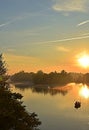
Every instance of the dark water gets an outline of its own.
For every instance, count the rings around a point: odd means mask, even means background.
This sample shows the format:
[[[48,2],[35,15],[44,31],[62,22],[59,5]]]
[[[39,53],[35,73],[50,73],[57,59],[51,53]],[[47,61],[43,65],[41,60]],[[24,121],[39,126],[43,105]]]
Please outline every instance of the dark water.
[[[78,84],[73,83],[69,84],[65,85],[67,86],[59,87],[58,86],[54,89],[50,89],[49,87],[46,89],[43,88],[43,89],[36,88],[32,89],[28,88],[22,89],[12,87],[13,91],[15,91],[20,93],[25,97],[23,98],[24,104],[28,107],[26,107],[29,112],[34,112],[38,114],[39,118],[42,122],[42,124],[40,127],[41,130],[89,130],[89,91],[87,87],[82,84]],[[77,101],[81,102],[81,107],[78,109],[77,110],[74,106],[74,102]]]

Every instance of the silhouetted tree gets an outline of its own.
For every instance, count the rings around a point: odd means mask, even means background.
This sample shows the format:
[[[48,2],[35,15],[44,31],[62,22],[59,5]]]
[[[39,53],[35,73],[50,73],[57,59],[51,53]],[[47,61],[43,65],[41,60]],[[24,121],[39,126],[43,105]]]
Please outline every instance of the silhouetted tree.
[[[3,61],[3,58],[1,53],[0,56],[0,75],[2,75],[6,74],[7,69],[6,69],[5,65],[5,61]]]
[[[23,106],[21,101],[20,101],[23,96],[21,94],[17,93],[11,93],[10,89],[7,87],[5,86],[7,86],[6,77],[5,79],[6,73],[5,62],[3,62],[2,55],[0,55],[0,126],[1,130],[36,130],[37,128],[41,123],[37,117],[38,116],[34,113],[28,113],[26,110],[24,104]],[[8,85],[9,87],[9,84]]]
[[[68,73],[64,70],[62,70],[60,74],[63,76],[66,76],[67,74]]]
[[[24,81],[29,82],[29,86],[32,85],[46,85],[50,86],[61,85],[65,85],[65,84],[73,82],[78,83],[89,83],[89,73],[84,74],[80,73],[70,72],[69,73],[64,70],[60,71],[62,72],[58,72],[54,71],[56,72],[45,73],[41,70],[36,73],[31,72],[29,73],[22,71],[13,75],[12,77],[11,75],[11,80],[15,82],[22,82]],[[23,87],[25,86],[20,86]]]
[[[34,79],[33,79],[35,84],[42,84],[44,80],[44,74],[41,70],[39,71],[35,74]]]

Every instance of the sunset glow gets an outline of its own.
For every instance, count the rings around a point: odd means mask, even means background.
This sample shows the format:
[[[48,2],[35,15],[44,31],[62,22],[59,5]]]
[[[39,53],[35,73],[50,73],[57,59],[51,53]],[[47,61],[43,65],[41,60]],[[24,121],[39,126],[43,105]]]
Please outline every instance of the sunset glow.
[[[85,84],[80,90],[79,92],[80,96],[84,97],[85,98],[89,98],[89,89]]]
[[[78,59],[79,64],[83,67],[86,68],[89,66],[89,55],[85,55],[87,54],[84,55],[79,58]]]
[[[88,8],[87,8],[89,3],[88,0],[44,0],[46,1],[38,0],[40,1],[34,0],[6,0],[8,1],[3,0],[0,4],[0,38],[0,53],[2,53],[6,62],[8,71],[9,75],[10,74],[16,73],[23,70],[27,72],[35,72],[39,70],[49,73],[53,71],[56,71],[61,72],[61,70],[66,70],[67,72],[71,72],[86,73],[87,69],[89,65],[89,58],[88,54],[89,50],[89,23]],[[8,5],[8,8],[4,6]],[[78,55],[78,57],[75,56]]]

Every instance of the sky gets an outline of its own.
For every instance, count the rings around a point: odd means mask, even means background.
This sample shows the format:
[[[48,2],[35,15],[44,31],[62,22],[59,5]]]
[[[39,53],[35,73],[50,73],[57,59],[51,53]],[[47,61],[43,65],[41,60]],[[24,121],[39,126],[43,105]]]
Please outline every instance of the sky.
[[[61,70],[65,70],[68,72],[89,72],[89,67],[85,68],[81,66],[77,63],[77,57],[83,54],[84,53],[89,54],[89,0],[0,0],[0,53],[3,53],[4,60],[5,60],[7,65],[8,71],[8,73],[12,74],[23,70],[27,72],[35,72],[39,70],[43,70],[44,72],[48,72],[55,71],[60,72]]]

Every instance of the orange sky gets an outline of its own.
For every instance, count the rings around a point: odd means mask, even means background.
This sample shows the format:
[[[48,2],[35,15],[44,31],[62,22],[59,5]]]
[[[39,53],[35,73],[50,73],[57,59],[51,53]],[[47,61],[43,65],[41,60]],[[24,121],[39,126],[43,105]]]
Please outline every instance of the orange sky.
[[[75,59],[71,58],[70,63],[71,64],[66,64],[65,61],[63,65],[62,62],[60,65],[60,61],[57,65],[56,63],[52,65],[49,63],[43,62],[38,59],[27,56],[19,56],[8,54],[4,54],[4,57],[3,55],[5,62],[6,60],[8,71],[8,73],[11,74],[24,70],[26,72],[38,72],[36,71],[41,70],[48,73],[54,71],[60,72],[60,71],[64,69],[65,71],[70,72],[78,72],[82,73],[80,72],[84,73],[88,72],[89,67],[88,69],[88,67],[86,68],[85,68],[81,65],[78,63],[78,59],[76,57],[78,56],[75,56]]]

